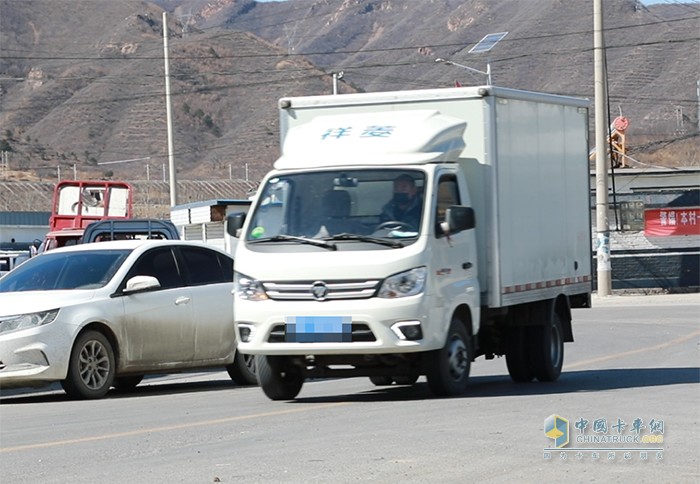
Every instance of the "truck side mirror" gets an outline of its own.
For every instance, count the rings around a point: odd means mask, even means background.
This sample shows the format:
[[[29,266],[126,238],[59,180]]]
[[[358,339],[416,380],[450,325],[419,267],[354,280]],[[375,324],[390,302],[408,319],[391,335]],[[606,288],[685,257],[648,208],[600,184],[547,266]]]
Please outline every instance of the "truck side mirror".
[[[466,230],[471,229],[475,227],[475,216],[473,208],[461,206],[451,206],[446,209],[445,220],[441,227],[446,234],[454,234]]]
[[[233,237],[238,238],[239,236],[239,232],[243,225],[246,217],[246,212],[237,212],[228,215],[226,219],[226,229],[227,233]]]

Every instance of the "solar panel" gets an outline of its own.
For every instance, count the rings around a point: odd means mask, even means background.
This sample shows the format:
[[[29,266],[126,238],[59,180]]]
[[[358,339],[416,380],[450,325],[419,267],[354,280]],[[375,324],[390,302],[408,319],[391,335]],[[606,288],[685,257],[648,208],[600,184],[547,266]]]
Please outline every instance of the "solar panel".
[[[494,33],[488,34],[481,39],[468,53],[477,53],[486,52],[490,50],[501,40],[509,33],[507,32],[503,32],[499,33]]]

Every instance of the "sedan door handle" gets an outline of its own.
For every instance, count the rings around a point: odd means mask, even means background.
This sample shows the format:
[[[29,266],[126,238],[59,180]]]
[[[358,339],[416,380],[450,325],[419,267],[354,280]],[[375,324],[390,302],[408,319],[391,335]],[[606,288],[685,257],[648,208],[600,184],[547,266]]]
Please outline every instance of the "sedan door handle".
[[[175,302],[175,305],[187,304],[189,303],[191,299],[190,297],[182,296],[180,297],[178,297]]]
[[[462,268],[466,270],[472,268],[473,264],[470,262],[465,262],[462,264]]]

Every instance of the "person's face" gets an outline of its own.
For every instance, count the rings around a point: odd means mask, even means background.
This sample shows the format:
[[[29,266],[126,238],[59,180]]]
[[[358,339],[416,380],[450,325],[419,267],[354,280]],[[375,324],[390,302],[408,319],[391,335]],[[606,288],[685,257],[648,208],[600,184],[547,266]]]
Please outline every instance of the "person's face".
[[[400,206],[404,206],[408,204],[414,197],[417,191],[415,186],[409,182],[405,180],[396,180],[394,183],[394,197],[397,202]]]

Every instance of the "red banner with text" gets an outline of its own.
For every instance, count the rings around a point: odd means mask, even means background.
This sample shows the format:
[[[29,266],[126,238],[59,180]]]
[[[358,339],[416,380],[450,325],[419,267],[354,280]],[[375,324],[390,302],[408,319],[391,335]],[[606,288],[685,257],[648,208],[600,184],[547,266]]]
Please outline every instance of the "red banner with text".
[[[700,214],[700,207],[678,208],[648,209],[644,210],[644,235],[657,237],[662,236],[696,235],[700,235],[700,226],[699,222]]]

